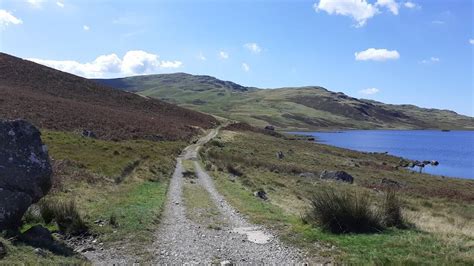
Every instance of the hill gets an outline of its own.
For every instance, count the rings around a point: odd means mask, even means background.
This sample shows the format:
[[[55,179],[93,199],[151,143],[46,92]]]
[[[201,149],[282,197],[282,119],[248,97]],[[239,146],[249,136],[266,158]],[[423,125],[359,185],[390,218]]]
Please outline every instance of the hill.
[[[224,81],[208,76],[199,76],[182,73],[128,77],[117,79],[97,79],[99,83],[106,84],[125,91],[135,92],[141,95],[160,99],[186,107],[220,116],[247,122],[253,125],[261,127],[268,124],[274,125],[281,129],[290,130],[345,129],[474,129],[474,118],[460,115],[452,111],[422,108],[411,105],[394,105],[368,100],[351,97],[339,92],[332,92],[324,88],[315,86],[303,87],[292,87],[273,89],[261,89],[242,86],[232,82]]]
[[[159,140],[163,139],[172,140],[189,138],[198,132],[198,128],[211,128],[218,122],[211,116],[177,106],[160,100],[147,98],[131,93],[114,89],[95,82],[6,54],[0,52],[0,117],[4,119],[15,119],[22,118],[30,121],[41,128],[64,131],[92,130],[100,139],[140,139]]]

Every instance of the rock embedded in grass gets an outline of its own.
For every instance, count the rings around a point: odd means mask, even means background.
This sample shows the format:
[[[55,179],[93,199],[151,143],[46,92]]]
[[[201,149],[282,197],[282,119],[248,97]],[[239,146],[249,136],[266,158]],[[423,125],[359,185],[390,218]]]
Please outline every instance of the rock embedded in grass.
[[[323,170],[320,175],[320,179],[327,179],[340,181],[350,183],[352,184],[354,179],[351,175],[344,171],[331,171]]]
[[[23,215],[31,204],[38,202],[50,189],[52,185],[52,168],[49,160],[47,147],[44,145],[40,137],[40,132],[33,125],[23,120],[4,121],[0,120],[0,230],[17,228]]]

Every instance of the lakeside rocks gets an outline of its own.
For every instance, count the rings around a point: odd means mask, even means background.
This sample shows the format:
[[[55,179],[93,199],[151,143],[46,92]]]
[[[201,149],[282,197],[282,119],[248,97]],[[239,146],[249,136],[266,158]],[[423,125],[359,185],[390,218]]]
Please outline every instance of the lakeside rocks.
[[[327,179],[340,181],[350,183],[352,184],[354,179],[351,175],[344,171],[331,171],[323,170],[320,175],[320,179]]]
[[[47,148],[42,142],[40,137],[40,133],[34,126],[27,122],[22,120],[16,120],[10,121],[0,120],[0,230],[7,229],[16,229],[20,224],[21,218],[31,204],[35,203],[45,195],[51,187],[52,183],[52,169],[49,160]]]

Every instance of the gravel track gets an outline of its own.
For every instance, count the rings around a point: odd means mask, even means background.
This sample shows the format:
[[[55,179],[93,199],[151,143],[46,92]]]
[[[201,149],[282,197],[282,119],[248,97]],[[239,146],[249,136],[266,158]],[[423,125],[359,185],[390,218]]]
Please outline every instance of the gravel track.
[[[154,263],[163,264],[206,264],[226,262],[241,264],[274,264],[283,265],[300,264],[304,260],[301,251],[282,244],[278,239],[262,228],[251,224],[230,206],[223,197],[216,189],[211,178],[196,161],[194,165],[199,184],[206,189],[212,199],[219,208],[221,219],[227,224],[220,230],[209,229],[188,219],[185,214],[186,210],[182,199],[183,181],[184,183],[182,160],[196,160],[199,148],[218,134],[218,129],[214,129],[207,135],[194,144],[186,148],[178,160],[169,188],[167,201],[160,226],[155,235],[155,242],[151,248],[154,254]],[[259,241],[266,244],[254,243]],[[249,234],[242,233],[247,231]]]
[[[145,263],[174,265],[191,264],[244,264],[301,265],[307,260],[301,251],[283,244],[277,238],[260,226],[256,226],[250,223],[228,204],[222,195],[216,190],[212,178],[204,171],[196,160],[199,149],[218,134],[218,129],[214,129],[194,144],[188,146],[178,158],[175,170],[171,180],[167,196],[167,200],[160,225],[154,235],[155,240],[148,250],[152,255],[153,260]],[[208,192],[210,197],[218,208],[220,213],[218,218],[226,224],[219,230],[212,229],[192,221],[186,217],[186,207],[182,199],[184,179],[183,174],[184,169],[182,164],[182,160],[193,160],[198,183]],[[117,248],[91,251],[84,254],[94,265],[131,265],[138,262],[138,258],[127,253],[126,243],[119,249]]]

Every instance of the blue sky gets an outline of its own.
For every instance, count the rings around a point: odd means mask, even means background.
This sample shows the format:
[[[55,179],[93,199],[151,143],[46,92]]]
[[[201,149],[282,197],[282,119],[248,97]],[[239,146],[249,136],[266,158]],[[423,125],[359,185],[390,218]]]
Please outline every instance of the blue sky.
[[[180,72],[211,75],[245,85],[266,88],[290,86],[318,85],[356,97],[373,99],[389,103],[409,103],[421,106],[454,110],[463,114],[474,116],[474,83],[473,79],[474,45],[474,8],[472,0],[380,0],[246,1],[154,1],[138,0],[132,1],[14,0],[0,0],[0,51],[36,61],[66,71],[88,77],[119,77],[129,75]]]

